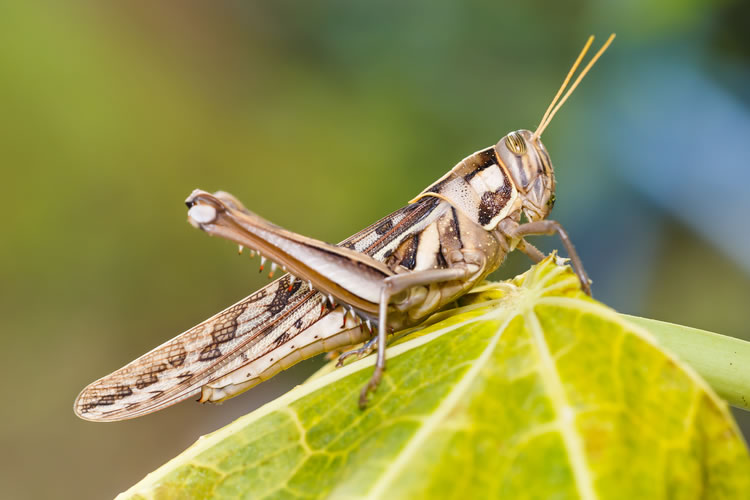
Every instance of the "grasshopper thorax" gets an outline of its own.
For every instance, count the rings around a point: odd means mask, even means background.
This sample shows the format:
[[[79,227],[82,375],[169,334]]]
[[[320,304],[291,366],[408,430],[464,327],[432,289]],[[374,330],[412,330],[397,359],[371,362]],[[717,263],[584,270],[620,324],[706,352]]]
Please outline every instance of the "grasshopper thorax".
[[[540,139],[528,130],[518,130],[508,134],[495,145],[495,154],[510,175],[519,195],[522,210],[530,221],[545,219],[549,213],[554,203],[555,180],[552,166],[549,156]]]

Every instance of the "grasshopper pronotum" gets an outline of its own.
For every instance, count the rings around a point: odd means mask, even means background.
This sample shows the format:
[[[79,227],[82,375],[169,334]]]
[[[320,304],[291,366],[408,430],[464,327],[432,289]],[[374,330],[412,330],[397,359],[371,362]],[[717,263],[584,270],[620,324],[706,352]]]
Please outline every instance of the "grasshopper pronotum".
[[[465,293],[499,267],[508,253],[516,248],[538,262],[544,255],[525,240],[526,235],[559,234],[584,291],[590,293],[590,282],[567,234],[559,223],[546,219],[554,202],[555,181],[551,162],[540,138],[547,125],[613,39],[614,33],[593,57],[567,91],[562,95],[594,39],[589,38],[535,131],[521,130],[509,133],[495,145],[468,156],[406,206],[335,246],[289,232],[251,213],[229,193],[194,191],[186,201],[190,223],[210,234],[221,236],[261,254],[261,270],[267,257],[290,272],[255,293],[85,388],[75,401],[74,410],[81,418],[97,421],[115,421],[144,415],[200,394],[200,402],[217,402],[233,397],[299,361],[323,352],[367,342],[363,347],[343,354],[341,358],[378,351],[374,374],[360,394],[360,407],[366,406],[368,394],[376,388],[385,370],[386,333],[416,324]],[[373,337],[371,321],[377,325],[377,336]]]

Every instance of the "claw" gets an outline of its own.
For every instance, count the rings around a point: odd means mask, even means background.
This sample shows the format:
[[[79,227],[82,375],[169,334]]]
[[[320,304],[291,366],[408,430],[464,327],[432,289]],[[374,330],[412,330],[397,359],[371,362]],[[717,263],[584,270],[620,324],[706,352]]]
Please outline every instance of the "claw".
[[[244,249],[243,245],[238,245],[238,255],[241,255],[243,253],[243,249]]]
[[[336,367],[340,367],[344,365],[345,360],[352,356],[357,356],[357,359],[361,359],[374,351],[377,339],[377,336],[364,344],[362,347],[342,353],[339,357]]]
[[[367,397],[369,393],[375,391],[379,385],[382,378],[383,373],[385,369],[378,366],[376,366],[373,375],[370,380],[362,390],[360,394],[359,403],[360,410],[364,410],[368,403]]]
[[[340,355],[339,354],[338,360],[335,366],[338,368],[342,367],[346,359],[356,354],[358,350],[351,350],[353,351],[348,351]]]

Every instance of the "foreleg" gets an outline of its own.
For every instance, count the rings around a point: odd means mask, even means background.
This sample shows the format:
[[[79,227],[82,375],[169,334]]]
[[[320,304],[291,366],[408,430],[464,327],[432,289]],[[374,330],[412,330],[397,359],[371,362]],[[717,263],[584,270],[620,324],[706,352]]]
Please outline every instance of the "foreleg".
[[[541,220],[526,223],[505,231],[509,236],[521,238],[522,243],[525,236],[536,235],[547,235],[558,234],[569,257],[573,268],[580,281],[582,289],[587,295],[591,295],[590,281],[583,267],[583,265],[568,234],[558,222],[553,220]],[[526,255],[531,255],[525,251]],[[525,249],[521,248],[522,252]],[[530,246],[527,242],[526,245]]]

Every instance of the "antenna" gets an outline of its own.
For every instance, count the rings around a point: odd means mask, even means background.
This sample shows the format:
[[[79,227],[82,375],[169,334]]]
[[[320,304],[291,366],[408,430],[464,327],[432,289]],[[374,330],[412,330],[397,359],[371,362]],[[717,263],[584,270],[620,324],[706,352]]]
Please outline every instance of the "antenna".
[[[574,63],[560,88],[547,109],[542,119],[533,135],[534,139],[540,137],[553,118],[581,81],[586,74],[609,46],[615,37],[613,32],[604,44],[597,52],[583,69],[564,96],[560,100],[560,95],[562,94],[575,71],[577,69],[588,50],[594,39],[593,35],[588,38],[587,42]]]

